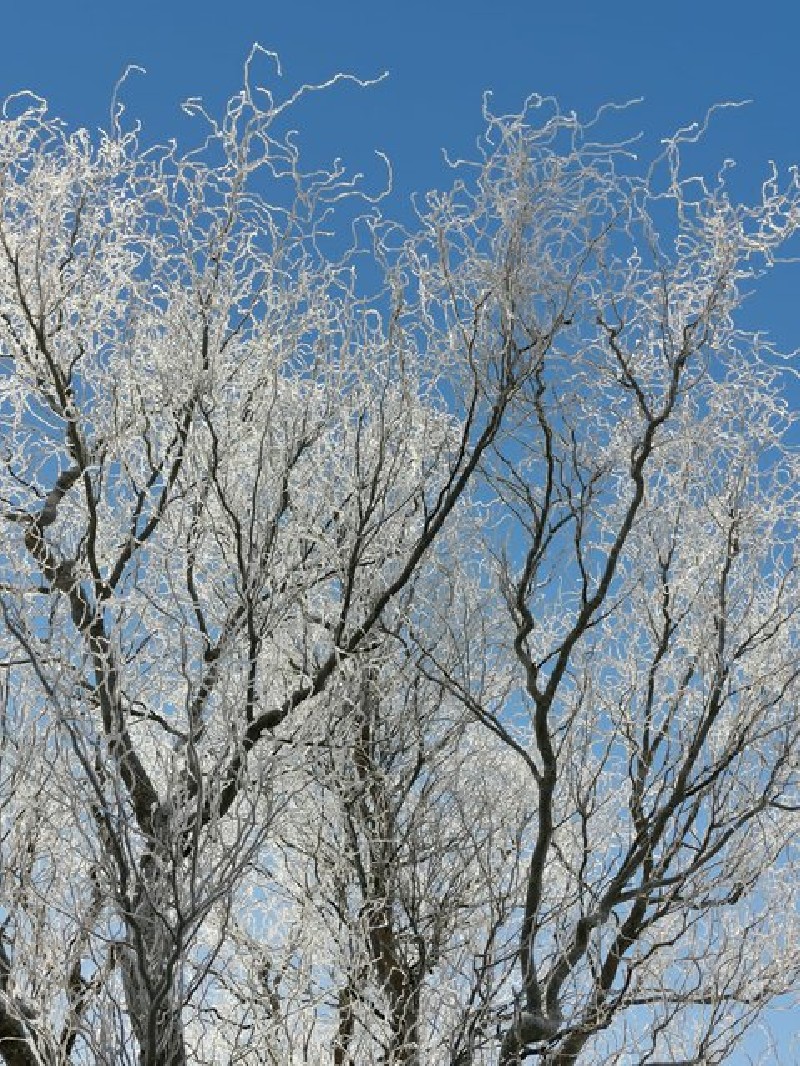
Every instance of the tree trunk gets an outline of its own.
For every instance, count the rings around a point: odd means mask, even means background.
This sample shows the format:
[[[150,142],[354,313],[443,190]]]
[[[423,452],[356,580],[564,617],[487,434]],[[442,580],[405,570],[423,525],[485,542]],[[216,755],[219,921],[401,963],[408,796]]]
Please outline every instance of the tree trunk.
[[[25,1024],[20,1014],[9,1001],[9,997],[4,993],[0,993],[0,1055],[5,1066],[48,1066],[55,1061],[54,1057],[43,1050],[38,1044],[29,1026]]]
[[[127,943],[122,966],[123,979],[127,1004],[132,1027],[139,1046],[139,1066],[188,1066],[181,1014],[182,1007],[177,964],[181,956],[181,946],[166,919],[167,907],[157,904],[152,891],[141,887],[133,910],[127,917]]]

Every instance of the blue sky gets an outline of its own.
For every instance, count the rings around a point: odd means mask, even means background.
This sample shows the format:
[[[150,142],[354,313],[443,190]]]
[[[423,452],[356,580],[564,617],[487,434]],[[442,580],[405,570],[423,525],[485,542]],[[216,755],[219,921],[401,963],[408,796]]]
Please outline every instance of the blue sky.
[[[70,124],[106,126],[113,86],[129,62],[144,66],[148,74],[130,80],[124,93],[130,112],[145,120],[145,139],[162,140],[180,127],[180,100],[195,94],[218,106],[239,87],[243,62],[254,40],[282,55],[287,89],[344,70],[369,78],[388,69],[390,78],[363,93],[347,86],[305,104],[297,116],[304,144],[324,158],[340,155],[349,166],[381,176],[372,152],[379,148],[392,158],[399,201],[389,212],[398,215],[411,192],[443,183],[440,148],[467,154],[481,129],[481,95],[486,88],[494,91],[497,110],[516,110],[530,91],[556,95],[563,108],[589,115],[599,104],[644,96],[644,102],[629,118],[628,132],[645,130],[652,144],[676,127],[697,119],[716,101],[753,99],[750,107],[720,114],[702,154],[711,170],[727,155],[739,161],[738,181],[743,189],[757,187],[771,158],[781,167],[800,160],[800,79],[797,74],[800,4],[735,0],[671,0],[670,4],[628,0],[542,4],[532,0],[438,0],[393,2],[286,0],[282,3],[235,0],[140,0],[123,4],[110,0],[18,0],[3,5],[0,98],[25,87],[43,94]],[[749,312],[785,348],[800,348],[799,263],[774,274]]]
[[[423,190],[444,180],[440,149],[469,153],[479,129],[482,90],[493,89],[497,109],[516,110],[529,92],[557,95],[562,107],[588,115],[601,103],[645,97],[625,130],[646,130],[652,141],[701,116],[716,101],[753,99],[751,107],[719,116],[706,149],[709,169],[729,155],[739,160],[738,180],[751,189],[763,178],[768,158],[784,166],[800,159],[800,82],[795,71],[800,9],[787,0],[757,4],[743,0],[671,0],[670,4],[628,0],[542,4],[532,0],[406,0],[399,2],[275,0],[140,0],[124,4],[111,0],[42,0],[2,5],[3,55],[0,65],[0,97],[23,87],[41,92],[68,121],[91,126],[106,125],[112,87],[128,63],[141,64],[149,73],[131,80],[125,92],[130,111],[143,118],[153,140],[173,134],[181,121],[178,104],[192,94],[219,105],[238,88],[244,58],[254,40],[281,54],[287,87],[345,70],[368,78],[388,69],[390,78],[366,92],[344,87],[305,106],[297,115],[304,142],[327,159],[340,154],[349,166],[381,176],[372,152],[381,148],[393,159],[397,194],[404,203],[412,190]],[[799,267],[774,274],[753,312],[784,347],[800,347],[800,324],[793,313],[800,276]]]

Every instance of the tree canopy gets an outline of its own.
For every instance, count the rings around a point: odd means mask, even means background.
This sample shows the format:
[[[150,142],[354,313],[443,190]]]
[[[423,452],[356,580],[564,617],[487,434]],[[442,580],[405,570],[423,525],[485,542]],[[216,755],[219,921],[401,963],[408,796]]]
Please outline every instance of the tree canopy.
[[[703,128],[679,130],[649,162],[603,137],[604,112],[585,122],[536,96],[516,115],[491,114],[474,160],[453,163],[453,182],[395,220],[390,195],[368,197],[340,165],[306,171],[286,117],[302,90],[283,99],[256,85],[248,62],[244,86],[218,118],[189,102],[203,130],[199,148],[149,145],[117,106],[108,132],[71,130],[28,94],[7,101],[0,132],[0,1056],[8,1066],[287,1064],[450,1066],[724,1063],[764,1010],[798,985],[798,472],[794,364],[742,321],[741,304],[762,275],[788,254],[800,222],[799,175],[769,171],[754,202],[736,200],[722,171],[708,180],[685,169],[682,156]]]

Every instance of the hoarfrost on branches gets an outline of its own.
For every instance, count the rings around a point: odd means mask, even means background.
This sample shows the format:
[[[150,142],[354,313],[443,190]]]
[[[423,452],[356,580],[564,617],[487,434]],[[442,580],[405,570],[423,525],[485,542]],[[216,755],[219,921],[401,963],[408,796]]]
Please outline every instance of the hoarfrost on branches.
[[[239,92],[218,120],[196,99],[186,106],[205,128],[199,149],[146,146],[115,99],[110,133],[71,131],[35,96],[14,97],[0,122],[0,697],[0,1056],[11,1066],[252,1062],[477,1066],[724,1062],[768,1006],[797,987],[798,468],[786,362],[739,323],[743,293],[787,253],[800,221],[798,176],[769,173],[756,203],[737,203],[725,185],[726,163],[713,183],[684,172],[683,154],[704,129],[680,130],[651,164],[640,164],[628,143],[602,143],[603,111],[587,124],[534,96],[519,115],[484,114],[487,127],[476,161],[456,161],[451,189],[430,194],[402,226],[339,165],[305,174],[286,110],[313,85],[282,98],[255,85],[256,49]]]

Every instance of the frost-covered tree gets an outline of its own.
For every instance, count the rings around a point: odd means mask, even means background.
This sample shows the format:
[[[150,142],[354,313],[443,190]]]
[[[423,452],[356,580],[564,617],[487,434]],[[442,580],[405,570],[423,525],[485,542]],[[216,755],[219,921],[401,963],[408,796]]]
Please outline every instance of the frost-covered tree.
[[[117,109],[108,134],[71,131],[30,95],[9,100],[0,127],[0,972],[0,1055],[9,1066],[325,1062],[363,1066],[722,1062],[770,1003],[797,986],[798,476],[786,362],[738,321],[743,294],[781,255],[800,223],[799,181],[770,174],[754,204],[738,204],[723,184],[685,176],[680,155],[697,130],[679,132],[648,168],[538,97],[513,116],[490,115],[478,157],[402,225],[337,167],[305,173],[284,117],[299,93],[282,100],[252,83],[254,51],[242,89],[217,121],[196,101],[188,106],[205,128],[200,149],[145,146]]]

